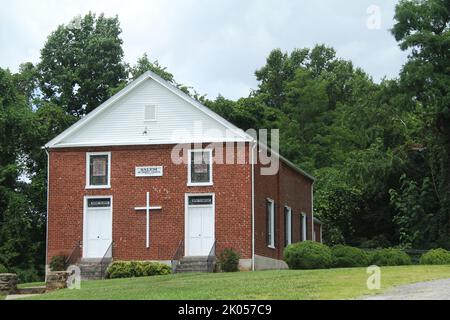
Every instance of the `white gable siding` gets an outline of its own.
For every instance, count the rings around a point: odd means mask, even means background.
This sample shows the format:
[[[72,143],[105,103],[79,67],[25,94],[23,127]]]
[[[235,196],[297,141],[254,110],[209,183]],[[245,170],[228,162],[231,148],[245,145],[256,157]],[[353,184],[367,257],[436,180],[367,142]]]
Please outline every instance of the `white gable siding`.
[[[123,98],[114,103],[88,123],[57,143],[57,146],[96,145],[144,144],[161,143],[171,143],[180,142],[180,137],[187,142],[206,141],[219,141],[226,137],[226,127],[152,79],[146,79]],[[146,105],[156,105],[157,121],[149,122],[144,122],[144,110]],[[238,140],[243,139],[236,134],[227,140]],[[145,130],[148,134],[143,134]]]

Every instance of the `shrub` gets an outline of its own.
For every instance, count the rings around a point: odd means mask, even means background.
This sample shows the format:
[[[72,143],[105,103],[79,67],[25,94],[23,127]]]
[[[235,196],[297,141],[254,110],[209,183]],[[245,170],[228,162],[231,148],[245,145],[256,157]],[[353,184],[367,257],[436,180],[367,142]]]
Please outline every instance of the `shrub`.
[[[167,265],[160,263],[156,262],[144,261],[115,261],[107,268],[106,275],[107,278],[125,278],[138,277],[160,275],[166,275],[171,273],[171,268]]]
[[[53,271],[65,271],[67,267],[66,264],[66,256],[62,255],[56,255],[51,258],[50,265],[50,269]]]
[[[4,265],[0,264],[0,273],[8,273],[8,270]]]
[[[407,265],[411,265],[411,259],[408,254],[399,249],[391,248],[387,248],[383,249],[379,249],[374,251],[370,253],[370,263],[374,265],[381,266],[390,266]]]
[[[239,270],[239,265],[240,255],[234,250],[230,248],[225,248],[220,254],[218,258],[218,263],[221,270],[225,272],[235,272]]]
[[[331,267],[332,263],[332,258],[331,249],[327,246],[317,242],[309,241],[305,241],[303,242],[295,243],[287,246],[284,251],[284,260],[288,265],[290,269],[322,269]]]
[[[349,246],[342,245],[338,245],[332,248],[333,267],[339,268],[341,267],[345,268],[346,267],[362,267],[367,266],[369,262],[368,255],[361,249]]]
[[[441,265],[450,264],[450,251],[443,249],[440,248],[438,249],[431,250],[423,254],[420,259],[420,264],[427,265]]]

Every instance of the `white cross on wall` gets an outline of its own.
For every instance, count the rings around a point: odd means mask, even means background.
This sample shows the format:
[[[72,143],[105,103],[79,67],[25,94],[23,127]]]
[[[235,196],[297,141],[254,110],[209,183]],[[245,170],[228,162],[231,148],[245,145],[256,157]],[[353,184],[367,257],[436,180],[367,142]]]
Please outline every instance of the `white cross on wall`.
[[[136,212],[137,211],[141,211],[145,210],[146,212],[146,247],[149,248],[150,244],[150,232],[149,234],[150,226],[150,210],[160,210],[163,208],[160,206],[150,206],[150,196],[148,191],[146,194],[146,206],[144,207],[135,207]]]

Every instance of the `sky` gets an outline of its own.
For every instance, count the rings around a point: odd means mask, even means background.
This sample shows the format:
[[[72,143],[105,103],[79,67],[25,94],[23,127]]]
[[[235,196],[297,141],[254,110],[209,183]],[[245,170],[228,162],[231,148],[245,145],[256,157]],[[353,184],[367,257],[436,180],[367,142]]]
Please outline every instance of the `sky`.
[[[219,94],[231,99],[247,96],[258,85],[253,72],[264,65],[270,51],[277,48],[288,52],[295,48],[311,47],[317,44],[325,44],[335,48],[339,57],[351,60],[378,81],[384,77],[395,78],[406,60],[406,53],[402,52],[389,30],[392,26],[396,1],[392,0],[219,0],[130,0],[126,1],[112,0],[40,0],[20,0],[12,1],[0,0],[0,66],[16,72],[20,63],[30,61],[34,63],[39,61],[40,51],[45,43],[47,36],[61,24],[66,24],[74,17],[88,12],[103,13],[107,16],[118,16],[121,24],[125,61],[132,64],[146,51],[152,60],[156,59],[174,75],[177,82],[193,87],[199,93],[213,99]]]

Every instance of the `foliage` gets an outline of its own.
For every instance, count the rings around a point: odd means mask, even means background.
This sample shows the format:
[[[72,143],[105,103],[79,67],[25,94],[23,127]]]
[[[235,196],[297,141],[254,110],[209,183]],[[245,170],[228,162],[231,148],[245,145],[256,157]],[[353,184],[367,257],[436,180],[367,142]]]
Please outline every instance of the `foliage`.
[[[8,273],[8,270],[4,265],[0,264],[0,273]]]
[[[67,266],[66,265],[67,257],[64,255],[55,255],[57,256],[53,256],[50,261],[50,269],[53,271],[65,271]]]
[[[39,87],[43,94],[45,99],[59,105],[69,114],[79,117],[91,111],[107,99],[110,95],[110,89],[116,87],[126,80],[125,64],[123,62],[123,56],[122,41],[120,37],[121,30],[118,17],[108,18],[101,14],[97,17],[94,13],[89,13],[83,17],[76,17],[68,25],[60,25],[57,30],[51,33],[41,52],[41,60],[37,66]]]
[[[331,267],[332,263],[332,256],[331,249],[325,245],[317,242],[311,241],[305,241],[301,242],[288,245],[284,250],[283,257],[290,269],[323,269]]]
[[[151,63],[146,52],[142,57],[138,59],[136,65],[130,68],[129,72],[131,73],[131,77],[133,80],[138,78],[141,75],[147,71],[151,71],[155,73],[165,80],[169,82],[174,83],[174,78],[172,74],[168,72],[166,67],[162,67],[157,60]]]
[[[226,272],[235,272],[239,270],[239,262],[240,256],[234,249],[230,248],[225,248],[219,255],[218,260],[218,264],[220,268],[221,271]]]
[[[159,275],[166,275],[171,273],[171,268],[167,265],[156,262],[142,261],[114,261],[107,269],[106,274],[107,278],[124,278],[139,277]]]
[[[450,251],[440,248],[438,249],[434,249],[427,252],[421,256],[420,260],[420,264],[427,265],[441,265],[450,264]]]
[[[366,252],[358,248],[347,246],[342,245],[338,245],[331,248],[332,252],[333,263],[333,267],[339,268],[344,267],[363,267],[368,265],[369,260]]]
[[[403,251],[399,249],[391,248],[387,248],[383,249],[377,249],[370,253],[370,264],[380,266],[390,266],[411,265],[411,258]]]

